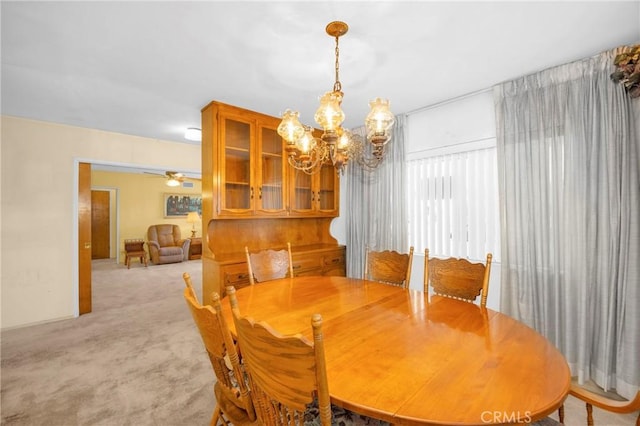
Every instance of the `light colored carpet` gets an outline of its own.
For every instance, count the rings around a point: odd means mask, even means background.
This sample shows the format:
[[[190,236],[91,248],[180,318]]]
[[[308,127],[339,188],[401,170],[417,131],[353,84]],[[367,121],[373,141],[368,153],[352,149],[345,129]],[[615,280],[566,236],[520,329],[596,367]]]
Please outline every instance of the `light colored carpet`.
[[[129,269],[112,261],[93,261],[93,312],[78,318],[6,331],[1,334],[1,424],[62,426],[81,425],[207,425],[215,404],[212,387],[215,378],[198,333],[184,301],[182,273],[189,271],[201,301],[202,264],[199,260],[176,264],[143,266],[134,261]],[[586,426],[584,403],[568,396],[565,406],[565,424],[569,426]],[[594,417],[596,426],[635,426],[635,416],[613,414],[594,408]],[[557,419],[556,412],[550,417]]]
[[[2,332],[2,364],[1,415],[3,425],[207,425],[215,404],[212,387],[214,375],[199,336],[182,295],[184,287],[182,272],[190,272],[197,290],[201,288],[201,262],[196,260],[176,264],[143,266],[135,262],[129,270],[113,261],[93,261],[93,312],[77,318]]]

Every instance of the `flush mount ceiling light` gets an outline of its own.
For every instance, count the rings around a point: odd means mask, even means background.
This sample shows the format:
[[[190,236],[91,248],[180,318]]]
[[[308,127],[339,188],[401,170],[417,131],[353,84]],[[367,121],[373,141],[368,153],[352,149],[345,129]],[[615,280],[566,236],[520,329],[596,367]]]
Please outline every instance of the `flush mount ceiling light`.
[[[191,127],[186,129],[184,137],[188,140],[201,142],[201,129],[197,128]]]
[[[300,113],[287,109],[284,113],[277,133],[286,141],[289,164],[296,169],[312,174],[318,172],[323,164],[329,159],[339,173],[343,173],[348,162],[353,159],[366,169],[374,169],[383,161],[385,146],[391,137],[391,128],[396,120],[389,108],[389,100],[376,98],[369,103],[371,109],[365,120],[366,139],[371,145],[371,157],[365,157],[366,148],[363,139],[340,126],[346,117],[341,108],[343,94],[339,77],[339,38],[348,32],[348,25],[340,21],[333,21],[326,26],[327,34],[335,38],[335,82],[332,91],[324,94],[320,100],[320,105],[314,116],[315,121],[321,126],[324,132],[320,138],[313,137],[313,127],[302,125],[298,118]]]

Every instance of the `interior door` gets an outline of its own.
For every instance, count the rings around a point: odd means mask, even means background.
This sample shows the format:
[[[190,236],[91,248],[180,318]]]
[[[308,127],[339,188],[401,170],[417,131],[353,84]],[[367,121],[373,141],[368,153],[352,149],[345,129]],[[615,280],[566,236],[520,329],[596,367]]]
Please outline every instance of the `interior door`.
[[[79,313],[83,314],[91,312],[92,308],[91,282],[91,258],[92,254],[91,247],[91,164],[87,163],[79,163],[78,196],[78,253],[79,275]]]
[[[110,258],[110,191],[92,190],[91,193],[91,259],[106,259]]]

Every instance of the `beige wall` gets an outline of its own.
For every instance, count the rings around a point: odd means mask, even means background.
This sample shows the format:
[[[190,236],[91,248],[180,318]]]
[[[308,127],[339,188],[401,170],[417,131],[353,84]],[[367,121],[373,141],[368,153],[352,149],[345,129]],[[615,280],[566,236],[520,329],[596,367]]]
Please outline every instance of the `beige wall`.
[[[1,328],[7,328],[71,317],[77,314],[77,164],[82,162],[151,167],[167,170],[200,171],[200,145],[176,143],[88,129],[2,116],[1,139],[1,249],[0,283],[1,287]]]
[[[119,240],[116,242],[116,246],[111,255],[115,258],[115,249],[119,252],[119,262],[124,263],[124,239],[146,239],[147,228],[153,224],[171,223],[180,226],[182,237],[187,238],[191,236],[192,224],[187,222],[185,217],[164,218],[164,195],[168,193],[201,196],[201,182],[193,181],[193,188],[186,188],[180,187],[172,188],[165,185],[166,179],[160,176],[150,175],[101,171],[92,171],[92,189],[107,189],[116,188],[118,195],[118,206],[112,209],[111,217],[115,232],[115,219],[117,213],[118,217]],[[201,223],[196,223],[195,228],[198,236],[202,236],[202,228]]]

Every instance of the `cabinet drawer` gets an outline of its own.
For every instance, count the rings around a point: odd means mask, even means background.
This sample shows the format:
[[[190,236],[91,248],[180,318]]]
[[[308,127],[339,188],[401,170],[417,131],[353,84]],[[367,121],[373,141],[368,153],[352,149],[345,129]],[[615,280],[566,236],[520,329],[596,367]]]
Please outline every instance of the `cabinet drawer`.
[[[224,286],[232,285],[237,288],[245,285],[249,285],[249,275],[246,263],[242,263],[244,264],[239,264],[226,266],[222,268],[222,271]]]
[[[304,255],[292,259],[293,263],[293,270],[295,275],[298,275],[300,273],[311,270],[319,270],[321,267],[321,260],[318,256],[310,255]]]
[[[337,267],[341,266],[345,264],[345,256],[341,253],[335,253],[327,255],[322,257],[322,266],[329,268]]]

